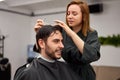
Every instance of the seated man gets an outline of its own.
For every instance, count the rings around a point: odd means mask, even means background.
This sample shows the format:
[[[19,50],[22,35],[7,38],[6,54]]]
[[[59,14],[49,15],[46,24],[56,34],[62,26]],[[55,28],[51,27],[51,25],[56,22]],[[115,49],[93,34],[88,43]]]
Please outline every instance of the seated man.
[[[16,73],[16,77],[15,75],[14,80],[81,80],[79,76],[70,69],[70,67],[68,67],[67,63],[59,61],[57,60],[61,58],[61,54],[62,50],[64,47],[64,46],[62,42],[63,38],[61,32],[62,31],[60,26],[57,26],[45,25],[41,28],[40,28],[36,35],[36,41],[39,49],[40,55],[31,62],[30,65],[22,70],[17,74],[17,71]]]

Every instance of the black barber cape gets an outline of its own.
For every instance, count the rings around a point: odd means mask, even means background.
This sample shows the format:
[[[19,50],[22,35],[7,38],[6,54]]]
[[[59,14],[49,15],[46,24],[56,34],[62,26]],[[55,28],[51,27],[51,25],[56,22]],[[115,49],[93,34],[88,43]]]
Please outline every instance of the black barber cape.
[[[19,71],[18,74],[16,71],[16,74],[14,78],[14,80],[81,80],[79,76],[70,69],[66,63],[59,61],[52,62],[48,62],[44,60],[41,58],[37,58],[33,60],[29,66],[30,67],[27,67]]]

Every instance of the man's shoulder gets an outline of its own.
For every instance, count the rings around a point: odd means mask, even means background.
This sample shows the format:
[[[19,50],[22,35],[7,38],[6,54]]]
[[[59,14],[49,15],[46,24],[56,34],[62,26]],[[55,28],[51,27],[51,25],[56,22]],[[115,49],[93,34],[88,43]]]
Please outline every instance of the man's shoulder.
[[[18,73],[22,71],[28,71],[33,70],[35,65],[37,64],[35,64],[36,62],[35,58],[31,63],[27,63],[19,67],[16,71],[16,73]]]
[[[32,71],[33,72],[38,70],[36,69],[38,66],[38,64],[36,58],[30,63],[25,65],[27,66],[24,66],[27,68],[24,68],[24,72],[31,72]]]
[[[23,78],[29,78],[30,77],[34,75],[34,77],[37,73],[37,71],[34,67],[33,62],[32,62],[28,64],[24,64],[24,65],[19,67],[16,71],[14,76],[14,80],[21,80]],[[29,76],[29,77],[28,77],[28,76]]]

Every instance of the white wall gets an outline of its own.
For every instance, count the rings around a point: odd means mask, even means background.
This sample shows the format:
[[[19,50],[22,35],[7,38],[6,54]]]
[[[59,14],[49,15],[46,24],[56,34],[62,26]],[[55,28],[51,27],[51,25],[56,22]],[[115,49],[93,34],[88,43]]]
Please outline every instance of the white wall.
[[[4,43],[5,43],[4,46],[4,57],[5,57],[9,58],[10,64],[11,62],[12,72],[12,77],[14,73],[17,68],[22,65],[26,63],[27,51],[27,45],[30,44],[31,40],[30,39],[31,33],[30,29],[31,31],[30,27],[31,29],[31,17],[28,17],[21,15],[11,13],[0,11],[0,35],[2,34],[6,36]]]
[[[116,34],[120,34],[120,29],[119,25],[120,21],[120,15],[119,17],[120,13],[120,8],[119,10],[120,6],[119,3],[120,5],[120,0],[115,0],[111,1],[113,0],[109,1],[111,0],[106,0],[105,2],[104,0],[103,7],[103,12],[99,14],[91,14],[91,19],[90,17],[91,21],[91,26],[92,26],[98,30],[100,36],[106,36]]]

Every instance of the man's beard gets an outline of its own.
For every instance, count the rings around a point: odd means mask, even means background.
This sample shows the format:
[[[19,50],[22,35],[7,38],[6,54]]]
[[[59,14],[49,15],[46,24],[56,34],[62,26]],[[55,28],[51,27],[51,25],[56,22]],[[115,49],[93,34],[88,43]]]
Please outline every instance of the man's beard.
[[[47,44],[46,47],[45,52],[47,56],[53,60],[54,60],[58,59],[55,57],[55,52],[58,50],[52,51],[50,53],[50,48]]]

